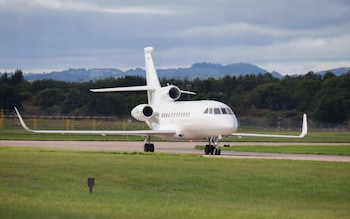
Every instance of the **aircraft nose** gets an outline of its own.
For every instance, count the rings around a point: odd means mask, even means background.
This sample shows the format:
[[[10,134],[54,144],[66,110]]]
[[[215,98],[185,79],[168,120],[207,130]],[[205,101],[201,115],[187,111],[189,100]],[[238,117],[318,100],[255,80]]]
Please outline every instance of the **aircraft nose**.
[[[231,117],[230,123],[232,128],[232,132],[235,132],[237,130],[238,126],[238,124],[236,116],[233,114]]]
[[[235,115],[230,115],[230,116],[223,119],[222,122],[222,127],[226,127],[224,128],[225,132],[226,132],[230,134],[236,131],[238,126],[238,123],[236,118]]]

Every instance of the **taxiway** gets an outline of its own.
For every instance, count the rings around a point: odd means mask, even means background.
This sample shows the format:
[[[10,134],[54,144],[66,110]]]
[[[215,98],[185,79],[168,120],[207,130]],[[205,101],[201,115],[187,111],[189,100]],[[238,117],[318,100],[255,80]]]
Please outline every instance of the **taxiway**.
[[[203,151],[194,149],[195,145],[205,145],[207,142],[154,142],[156,152],[169,153],[176,153],[193,154],[205,157],[216,158],[233,158],[256,159],[273,159],[296,160],[332,161],[343,162],[350,162],[350,156],[326,155],[293,154],[269,153],[246,152],[228,151],[223,150],[220,156],[204,155]],[[136,151],[143,152],[143,142],[125,141],[30,141],[0,140],[0,146],[9,146],[45,148],[70,149],[75,150],[90,150],[113,151],[125,151],[129,152]],[[247,142],[220,142],[220,145],[230,144],[231,145],[266,145],[270,146],[291,145],[320,145],[318,146],[327,145],[350,145],[349,143],[336,144],[332,143],[282,143],[260,142],[255,142],[251,143]]]

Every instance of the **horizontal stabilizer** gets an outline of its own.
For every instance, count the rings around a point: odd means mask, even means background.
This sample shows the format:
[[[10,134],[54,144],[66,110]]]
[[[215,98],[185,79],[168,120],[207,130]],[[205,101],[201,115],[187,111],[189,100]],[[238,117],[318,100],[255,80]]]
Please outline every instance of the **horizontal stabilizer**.
[[[196,95],[196,93],[194,92],[188,91],[180,90],[181,93],[186,94]]]
[[[90,91],[95,92],[115,92],[132,91],[144,91],[151,90],[155,89],[148,86],[131,86],[129,87],[122,87],[106,88],[94,89],[90,89]]]

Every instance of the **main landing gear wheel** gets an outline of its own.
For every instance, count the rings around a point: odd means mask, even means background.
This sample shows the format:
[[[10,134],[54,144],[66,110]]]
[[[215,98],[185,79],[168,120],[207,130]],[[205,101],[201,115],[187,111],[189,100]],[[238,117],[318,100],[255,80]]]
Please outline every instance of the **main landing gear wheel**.
[[[144,152],[154,152],[155,149],[154,144],[151,143],[151,136],[147,136],[147,137],[144,142]]]
[[[144,152],[154,152],[154,144],[149,143],[145,143],[147,144],[144,144]]]

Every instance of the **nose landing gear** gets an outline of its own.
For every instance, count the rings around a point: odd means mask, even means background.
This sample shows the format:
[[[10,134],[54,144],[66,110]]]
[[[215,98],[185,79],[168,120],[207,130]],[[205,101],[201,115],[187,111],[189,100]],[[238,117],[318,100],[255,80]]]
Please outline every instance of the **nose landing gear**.
[[[221,155],[221,150],[218,145],[219,139],[219,137],[210,137],[207,145],[205,145],[204,151],[206,155]]]

